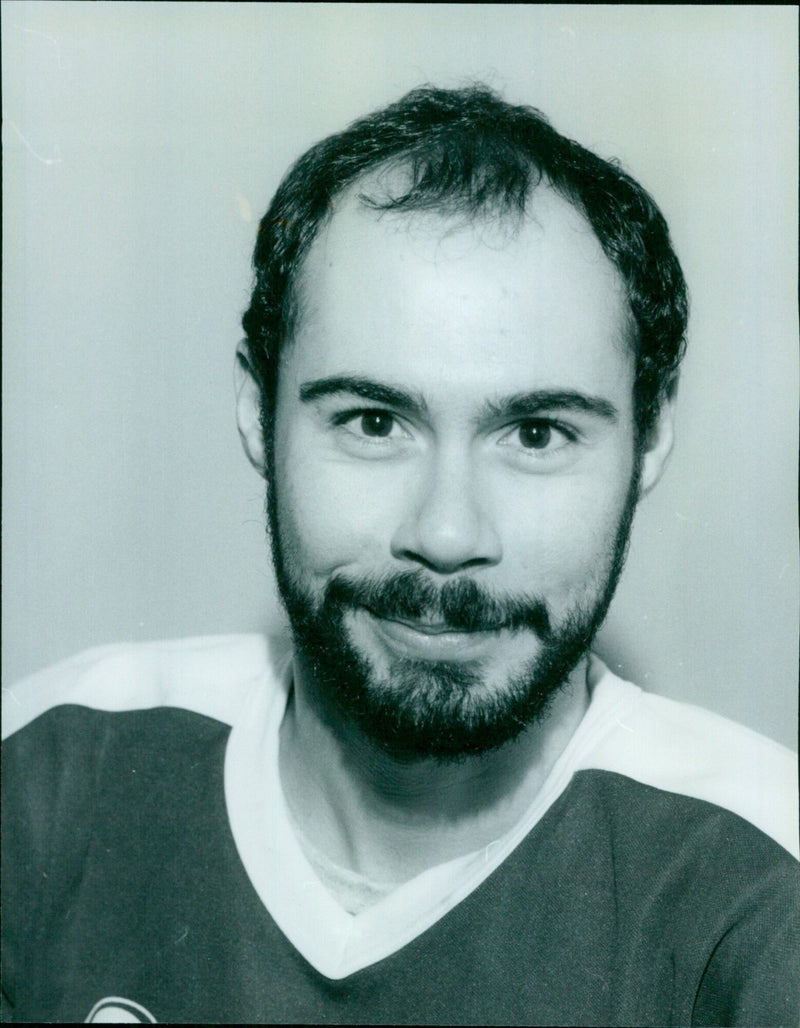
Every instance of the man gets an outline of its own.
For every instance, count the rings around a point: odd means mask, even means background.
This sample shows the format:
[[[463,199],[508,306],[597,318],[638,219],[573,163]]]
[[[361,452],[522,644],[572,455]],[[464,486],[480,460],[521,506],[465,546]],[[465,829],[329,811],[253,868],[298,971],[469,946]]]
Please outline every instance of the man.
[[[94,650],[19,687],[6,755],[6,987],[10,1019],[239,1022],[618,1024],[788,1024],[797,1020],[797,870],[792,756],[776,744],[708,713],[646,694],[614,677],[589,651],[621,572],[636,503],[658,481],[672,446],[675,392],[686,324],[685,286],[663,219],[648,195],[628,175],[556,133],[541,115],[478,89],[419,90],[311,149],[289,172],[261,224],[255,255],[256,280],[238,358],[238,419],[246,454],[267,482],[268,521],[277,580],[293,629],[291,656],[249,636]]]

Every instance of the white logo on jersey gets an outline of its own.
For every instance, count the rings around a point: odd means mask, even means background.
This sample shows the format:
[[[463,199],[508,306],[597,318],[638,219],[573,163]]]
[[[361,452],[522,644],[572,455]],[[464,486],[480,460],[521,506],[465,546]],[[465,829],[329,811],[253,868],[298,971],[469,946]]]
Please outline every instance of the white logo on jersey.
[[[84,1023],[157,1023],[154,1017],[142,1006],[130,1000],[120,997],[106,997],[94,1005]]]

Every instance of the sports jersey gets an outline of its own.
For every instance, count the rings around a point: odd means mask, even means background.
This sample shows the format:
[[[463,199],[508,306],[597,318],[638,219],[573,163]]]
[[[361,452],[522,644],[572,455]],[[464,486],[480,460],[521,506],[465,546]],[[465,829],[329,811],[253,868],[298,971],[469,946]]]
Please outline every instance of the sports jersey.
[[[292,828],[278,778],[278,731],[291,689],[291,654],[255,635],[99,648],[35,676],[9,692],[4,703],[4,980],[7,1019],[27,1021],[153,1021],[227,1023],[539,1024],[562,1025],[795,1025],[800,1014],[796,770],[793,755],[777,744],[706,711],[645,693],[590,659],[588,711],[523,818],[492,845],[427,870],[355,914],[347,913],[316,874]]]

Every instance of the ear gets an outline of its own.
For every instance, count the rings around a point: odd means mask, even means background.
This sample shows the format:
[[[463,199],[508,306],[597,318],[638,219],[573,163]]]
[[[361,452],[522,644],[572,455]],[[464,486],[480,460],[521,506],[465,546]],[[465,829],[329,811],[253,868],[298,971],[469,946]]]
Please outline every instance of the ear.
[[[265,477],[265,450],[261,420],[261,389],[255,372],[246,341],[242,340],[237,347],[234,374],[238,430],[244,450],[250,462],[262,477]]]
[[[640,498],[644,497],[660,480],[673,447],[674,437],[675,397],[674,393],[669,397],[665,397],[662,402],[659,413],[648,435],[643,456],[639,492]]]

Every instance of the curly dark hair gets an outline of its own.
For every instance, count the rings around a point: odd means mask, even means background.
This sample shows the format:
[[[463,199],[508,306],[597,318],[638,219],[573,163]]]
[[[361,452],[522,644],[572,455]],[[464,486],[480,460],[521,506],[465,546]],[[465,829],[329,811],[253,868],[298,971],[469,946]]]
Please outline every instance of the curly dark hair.
[[[674,394],[685,341],[688,307],[685,280],[663,216],[648,193],[614,161],[606,161],[556,131],[537,109],[510,105],[484,85],[453,90],[425,87],[413,90],[397,102],[359,120],[344,131],[319,142],[298,159],[283,180],[261,222],[254,254],[255,281],[250,306],[242,318],[253,365],[262,389],[262,423],[268,432],[275,394],[280,347],[291,336],[297,309],[295,291],[298,270],[317,233],[332,215],[334,197],[367,173],[383,167],[400,166],[407,170],[407,186],[401,195],[358,198],[376,210],[434,211],[471,217],[523,215],[532,190],[542,179],[583,213],[625,284],[632,317],[636,364],[634,399],[638,437],[645,440],[664,400]]]

